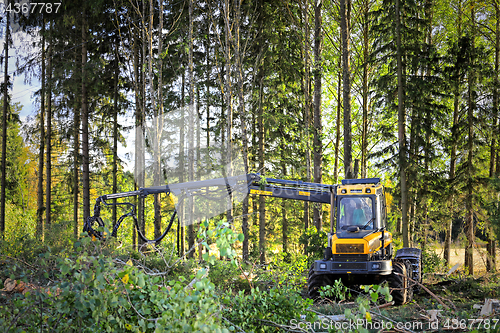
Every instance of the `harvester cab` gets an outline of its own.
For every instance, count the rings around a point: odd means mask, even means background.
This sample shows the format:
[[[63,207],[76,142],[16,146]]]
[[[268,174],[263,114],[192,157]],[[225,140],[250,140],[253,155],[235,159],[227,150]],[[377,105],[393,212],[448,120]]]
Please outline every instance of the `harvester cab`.
[[[328,245],[325,250],[324,259],[315,261],[310,269],[308,283],[309,295],[313,298],[318,298],[321,286],[331,285],[339,279],[347,286],[366,284],[380,284],[387,281],[392,288],[395,304],[403,304],[410,301],[414,290],[418,290],[418,284],[421,280],[421,250],[414,248],[401,248],[394,256],[392,233],[386,230],[387,216],[384,189],[378,177],[368,179],[346,179],[332,189],[331,208],[331,225],[328,237]]]
[[[336,227],[334,231],[334,223],[331,223],[328,251],[327,254],[330,258],[333,254],[375,254],[380,249],[381,259],[392,252],[392,235],[388,232],[384,232],[386,227],[386,212],[384,192],[378,178],[372,179],[351,179],[343,180],[341,185],[336,188],[336,197],[334,211],[332,215],[338,217],[334,220],[336,223]]]

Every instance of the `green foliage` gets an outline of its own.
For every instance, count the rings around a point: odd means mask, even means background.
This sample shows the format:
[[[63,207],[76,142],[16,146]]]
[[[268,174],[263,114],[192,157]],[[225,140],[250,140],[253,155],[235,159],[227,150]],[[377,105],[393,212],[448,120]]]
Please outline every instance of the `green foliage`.
[[[276,287],[269,290],[261,290],[258,288],[252,288],[249,294],[239,291],[235,296],[231,291],[221,296],[221,301],[223,305],[223,316],[236,326],[246,331],[261,332],[275,332],[280,325],[288,325],[292,319],[300,320],[302,315],[307,315],[308,320],[313,319],[314,315],[306,311],[312,303],[312,299],[304,299],[296,292],[287,288]]]
[[[261,177],[259,180],[258,184],[261,190],[264,190],[266,186],[267,184],[268,186],[267,179],[265,177]]]
[[[303,289],[307,282],[307,275],[309,267],[309,258],[304,255],[291,256],[288,254],[280,253],[276,256],[275,256],[270,264],[269,269],[262,271],[259,275],[258,280],[266,285],[270,285],[274,288],[287,288],[299,292]],[[290,256],[288,261],[288,262],[284,259]]]
[[[34,237],[35,235],[36,223],[35,210],[26,210],[19,206],[13,204],[9,202],[6,202],[5,215],[5,240],[13,240],[17,238],[26,237]]]
[[[370,322],[372,321],[370,311],[371,304],[377,305],[380,299],[384,299],[386,303],[392,301],[392,297],[388,286],[372,285],[361,286],[361,288],[365,293],[358,296],[356,300],[357,307],[357,311],[353,311],[352,309],[348,308],[344,310],[344,314],[347,320],[352,320],[350,321],[357,322],[363,320]],[[363,333],[367,333],[369,331],[361,326],[357,332]],[[353,332],[350,329],[349,332]]]
[[[340,279],[337,280],[336,279],[334,283],[335,284],[331,285],[322,286],[319,293],[321,297],[326,298],[333,298],[338,300],[342,300],[346,299],[346,294],[348,290],[348,288],[343,285]]]
[[[432,273],[441,272],[446,269],[445,268],[445,261],[432,249],[426,248],[422,253],[422,259],[423,273]]]
[[[318,231],[315,226],[312,226],[307,229],[305,233],[300,236],[299,241],[300,244],[305,245],[306,249],[306,253],[310,256],[312,260],[320,259],[323,258],[324,253],[323,252],[327,244],[328,238],[327,234],[323,231]]]
[[[83,332],[113,332],[122,331],[145,332],[227,332],[219,315],[219,301],[215,294],[215,286],[206,275],[206,269],[199,269],[197,273],[172,278],[156,269],[147,269],[142,265],[135,266],[131,258],[124,264],[123,260],[113,259],[108,255],[115,252],[109,249],[117,245],[110,242],[93,241],[87,236],[74,243],[74,249],[59,251],[57,256],[51,251],[39,253],[36,259],[34,253],[40,252],[41,244],[35,241],[19,240],[20,248],[28,251],[26,257],[37,266],[21,261],[16,263],[16,258],[1,256],[2,267],[12,264],[12,269],[2,269],[1,274],[2,282],[6,277],[27,282],[42,281],[41,276],[27,275],[28,271],[45,272],[43,277],[53,287],[40,287],[32,284],[31,291],[24,294],[14,294],[0,302],[0,320],[2,326],[13,332],[47,330],[58,332],[76,331]],[[224,240],[217,242],[223,246],[230,247],[233,241],[239,238],[221,222],[216,235]],[[229,256],[233,255],[232,248],[220,248],[219,251]],[[27,265],[29,269],[18,270],[20,263]],[[163,254],[159,254],[153,261],[159,268],[158,260]],[[8,248],[8,242],[2,242],[0,246]]]
[[[489,221],[491,224],[494,233],[496,237],[500,239],[500,179],[490,179],[490,183],[488,188],[491,193],[490,197],[485,200],[484,205],[487,211],[488,211]]]
[[[200,224],[200,227],[198,233],[198,239],[204,239],[202,245],[208,250],[203,255],[203,259],[207,262],[213,265],[217,259],[216,256],[210,254],[210,248],[208,242],[209,238],[215,239],[221,257],[227,257],[235,264],[236,252],[232,245],[237,241],[243,241],[243,234],[237,234],[232,230],[227,222],[223,221],[219,221],[216,228],[208,230],[209,222],[205,221]]]
[[[77,331],[84,332],[112,332],[129,330],[133,332],[172,331],[182,331],[187,332],[202,331],[206,332],[221,331],[220,321],[215,315],[218,309],[216,301],[212,294],[213,286],[207,279],[201,277],[202,273],[197,276],[198,280],[191,289],[186,287],[185,279],[172,280],[167,283],[160,276],[151,276],[130,265],[120,266],[115,264],[113,260],[102,255],[97,256],[83,254],[58,259],[57,286],[36,292],[13,296],[11,304],[0,307],[1,317],[6,319],[3,326],[31,331],[46,329],[57,332]],[[24,312],[19,317],[19,311]]]
[[[19,232],[14,232],[14,233],[5,238],[5,240],[0,240],[0,253],[8,256],[17,258],[21,258],[26,261],[31,262],[35,260],[41,252],[47,251],[47,245],[45,245],[41,242],[32,237],[29,233]],[[10,211],[11,205],[7,205],[6,208],[7,212]],[[16,230],[21,231],[22,224],[21,228]],[[17,222],[21,221],[23,220],[19,219]]]
[[[231,288],[237,290],[250,291],[251,287],[249,281],[243,275],[241,270],[237,266],[230,262],[223,260],[216,260],[213,264],[209,264],[209,269],[208,276],[210,280],[215,286],[218,291],[225,292]]]
[[[66,255],[63,248],[53,247],[43,243],[27,235],[15,238],[10,238],[4,241],[0,240],[0,261],[2,269],[0,271],[0,281],[3,282],[7,278],[21,280],[27,283],[34,281],[45,284],[55,278],[55,267],[56,259],[50,254],[55,253],[59,253],[60,257]]]
[[[5,176],[6,180],[6,201],[19,206],[24,215],[30,207],[29,202],[32,195],[29,191],[29,169],[32,157],[23,140],[19,118],[22,107],[19,103],[10,103],[7,112],[7,119],[6,166],[6,172]],[[3,110],[3,98],[0,102],[0,110]],[[0,113],[0,118],[2,118],[3,113]],[[0,136],[0,144],[2,139]]]
[[[404,247],[403,245],[403,241],[401,235],[396,235],[398,236],[393,235],[392,243],[393,245],[393,253],[396,253],[396,251]]]
[[[388,231],[395,233],[396,231],[398,219],[401,219],[401,212],[397,210],[394,210],[394,208],[398,208],[395,206],[393,207],[391,207],[391,212],[387,214],[387,227]]]

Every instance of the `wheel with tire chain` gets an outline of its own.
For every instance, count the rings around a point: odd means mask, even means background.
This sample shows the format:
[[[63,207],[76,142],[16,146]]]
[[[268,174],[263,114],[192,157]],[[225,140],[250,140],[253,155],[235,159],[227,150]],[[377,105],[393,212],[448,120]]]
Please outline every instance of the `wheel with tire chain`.
[[[416,282],[417,281],[420,283],[422,283],[422,276],[423,276],[422,272],[423,268],[422,255],[421,253],[420,256],[418,264],[418,274],[416,278]],[[421,286],[419,284],[415,284],[414,288],[413,289],[414,294],[418,294],[421,290]]]
[[[393,261],[393,271],[389,278],[389,285],[391,289],[391,294],[393,298],[395,305],[402,305],[408,302],[408,280],[406,279],[407,275],[406,265],[404,263],[397,261]]]

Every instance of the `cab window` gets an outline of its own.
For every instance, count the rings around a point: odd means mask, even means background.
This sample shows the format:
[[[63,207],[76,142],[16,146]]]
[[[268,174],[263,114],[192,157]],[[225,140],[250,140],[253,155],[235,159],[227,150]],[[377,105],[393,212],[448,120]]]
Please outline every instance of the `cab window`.
[[[339,205],[339,214],[338,225],[340,230],[346,230],[350,226],[354,225],[360,228],[365,230],[369,230],[373,229],[372,209],[373,205],[372,198],[368,197],[345,197],[341,199]]]

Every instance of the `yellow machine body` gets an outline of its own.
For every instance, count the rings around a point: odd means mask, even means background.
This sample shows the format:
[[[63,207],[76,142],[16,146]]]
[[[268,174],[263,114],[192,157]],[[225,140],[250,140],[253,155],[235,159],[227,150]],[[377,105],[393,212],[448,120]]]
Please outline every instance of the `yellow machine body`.
[[[382,239],[382,232],[376,232],[370,234],[363,238],[338,238],[336,234],[333,235],[331,239],[332,251],[333,254],[373,254],[380,250],[382,246],[381,237]],[[388,247],[392,242],[392,233],[385,231],[384,234],[384,247]]]

